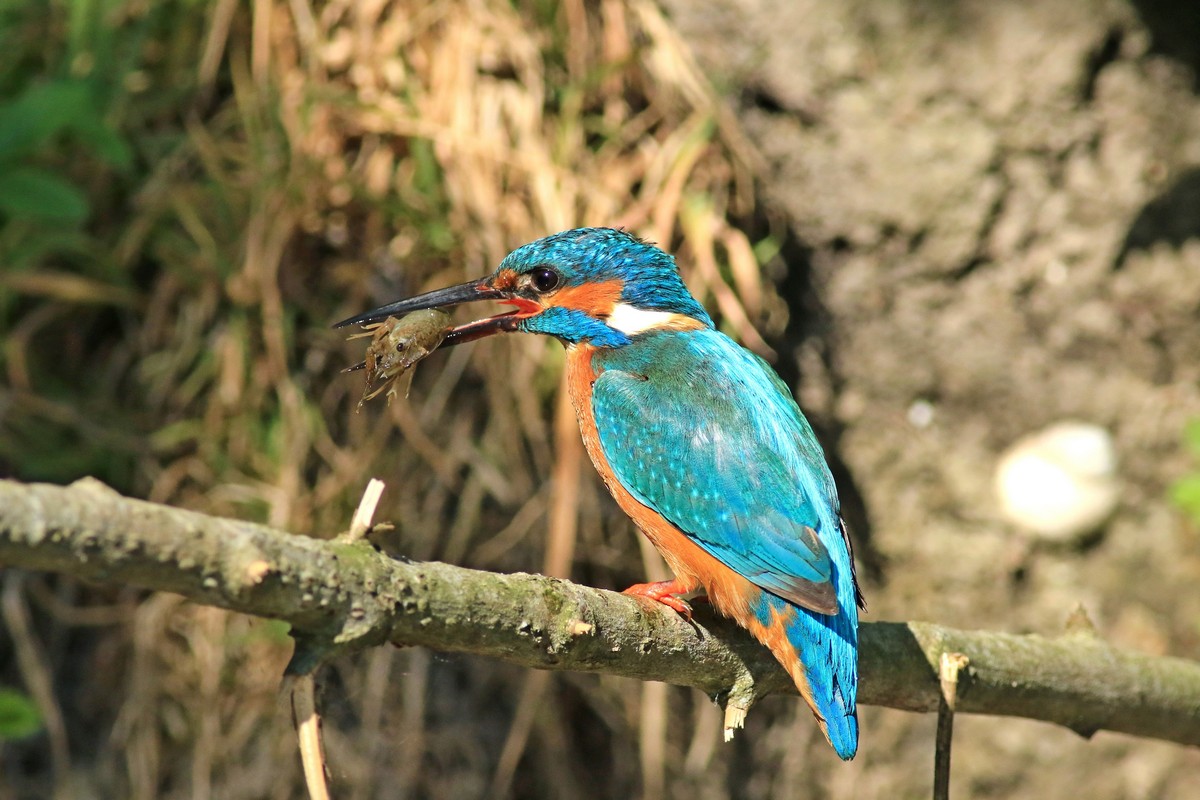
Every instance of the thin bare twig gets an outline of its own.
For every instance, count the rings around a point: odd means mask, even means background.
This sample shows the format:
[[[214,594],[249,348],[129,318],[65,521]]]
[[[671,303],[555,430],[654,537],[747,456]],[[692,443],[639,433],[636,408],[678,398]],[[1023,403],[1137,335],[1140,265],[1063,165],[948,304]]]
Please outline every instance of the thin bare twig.
[[[942,698],[939,704],[937,730],[935,744],[935,763],[933,796],[934,800],[949,800],[950,768],[953,731],[953,719],[957,701],[957,692],[959,673],[969,664],[969,659],[961,653],[953,653],[943,652],[939,660],[939,684]]]
[[[22,677],[43,718],[50,742],[51,762],[55,787],[55,797],[65,797],[71,767],[66,725],[53,690],[53,679],[47,666],[47,660],[33,632],[33,627],[23,593],[26,574],[19,570],[11,570],[5,575],[0,593],[0,608],[4,622],[13,640],[18,666]]]
[[[297,732],[300,754],[307,787],[311,800],[328,800],[327,773],[321,731],[321,721],[315,698],[315,681],[311,673],[286,678],[282,688],[290,694],[293,713],[293,722]],[[374,514],[385,487],[385,483],[377,479],[370,479],[353,517],[350,528],[341,541],[351,543],[362,539],[372,526]]]
[[[292,676],[285,679],[284,690],[290,692],[294,725],[297,731],[305,780],[311,800],[329,800],[323,747],[320,730],[321,722],[315,701],[315,680],[311,674],[299,676]]]

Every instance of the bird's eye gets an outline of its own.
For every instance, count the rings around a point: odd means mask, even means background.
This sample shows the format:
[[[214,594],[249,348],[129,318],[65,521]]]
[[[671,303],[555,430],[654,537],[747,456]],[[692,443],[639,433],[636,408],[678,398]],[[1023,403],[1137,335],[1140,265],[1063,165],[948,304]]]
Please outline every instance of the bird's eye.
[[[540,293],[545,293],[553,290],[558,287],[561,279],[559,273],[552,269],[547,267],[541,267],[534,270],[530,273],[530,282],[533,289]]]

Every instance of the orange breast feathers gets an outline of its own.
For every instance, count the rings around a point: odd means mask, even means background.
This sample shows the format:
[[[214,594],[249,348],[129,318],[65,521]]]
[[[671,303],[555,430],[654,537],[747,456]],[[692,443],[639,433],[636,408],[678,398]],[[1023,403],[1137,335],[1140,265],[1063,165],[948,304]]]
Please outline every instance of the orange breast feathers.
[[[596,348],[585,343],[568,347],[567,364],[568,387],[587,452],[606,486],[621,508],[656,547],[682,584],[692,590],[703,587],[714,607],[721,613],[734,619],[745,626],[754,617],[749,607],[760,591],[756,586],[724,565],[693,542],[673,524],[656,511],[634,498],[614,473],[601,447],[591,400],[593,383],[598,376],[592,361]]]
[[[587,452],[606,486],[618,504],[661,553],[681,585],[689,591],[703,588],[715,609],[748,630],[759,641],[768,647],[789,673],[804,699],[820,720],[802,662],[787,636],[787,627],[797,610],[784,604],[780,611],[772,610],[768,624],[761,623],[751,608],[760,599],[761,589],[708,554],[661,514],[635,499],[616,476],[602,450],[592,404],[592,388],[598,374],[592,361],[597,348],[585,343],[568,346],[567,355],[568,387]]]

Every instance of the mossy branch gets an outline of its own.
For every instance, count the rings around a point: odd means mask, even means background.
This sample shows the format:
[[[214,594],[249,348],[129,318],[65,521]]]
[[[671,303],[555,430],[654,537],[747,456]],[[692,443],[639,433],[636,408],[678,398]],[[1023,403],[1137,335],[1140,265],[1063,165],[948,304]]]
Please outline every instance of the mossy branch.
[[[715,697],[752,681],[754,696],[795,691],[770,654],[741,630],[699,607],[691,624],[662,607],[645,605],[624,595],[537,575],[502,575],[435,563],[414,563],[389,558],[362,541],[322,540],[122,497],[96,481],[84,480],[67,487],[0,481],[0,564],[182,594],[195,602],[289,622],[299,644],[292,671],[304,672],[329,655],[388,642],[491,657],[532,668],[600,672],[695,687]],[[936,712],[940,695],[938,666],[943,653],[962,653],[968,660],[957,687],[957,711],[1026,717],[1065,725],[1085,735],[1104,729],[1200,746],[1200,664],[1181,659],[1140,655],[1108,647],[1088,625],[1075,625],[1059,637],[956,630],[933,624],[876,622],[862,625],[860,702],[912,711]]]

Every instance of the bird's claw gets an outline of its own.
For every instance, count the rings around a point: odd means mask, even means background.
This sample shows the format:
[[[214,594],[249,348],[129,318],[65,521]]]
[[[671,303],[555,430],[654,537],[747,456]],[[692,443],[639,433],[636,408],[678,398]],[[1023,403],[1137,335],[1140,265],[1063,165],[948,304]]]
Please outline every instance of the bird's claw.
[[[687,621],[692,621],[692,607],[688,602],[677,596],[691,591],[690,587],[684,586],[677,580],[632,585],[621,593],[635,597],[642,597],[662,604],[674,610]]]

